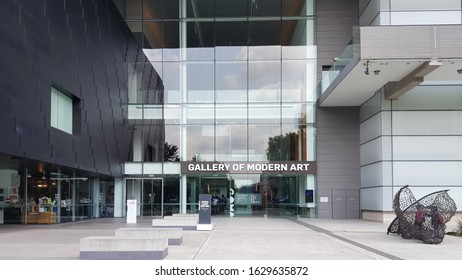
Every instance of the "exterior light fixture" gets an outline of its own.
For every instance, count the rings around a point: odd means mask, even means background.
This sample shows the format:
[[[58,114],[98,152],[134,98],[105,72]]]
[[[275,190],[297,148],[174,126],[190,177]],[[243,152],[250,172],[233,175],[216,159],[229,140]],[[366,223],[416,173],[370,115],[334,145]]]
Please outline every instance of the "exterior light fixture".
[[[366,65],[365,72],[364,70],[365,75],[369,75],[369,61],[366,61]]]

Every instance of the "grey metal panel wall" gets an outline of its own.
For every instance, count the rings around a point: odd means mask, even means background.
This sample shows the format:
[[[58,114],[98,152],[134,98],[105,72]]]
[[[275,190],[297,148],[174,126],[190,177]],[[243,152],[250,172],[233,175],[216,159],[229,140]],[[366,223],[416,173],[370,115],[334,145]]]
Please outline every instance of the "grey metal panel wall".
[[[92,1],[88,0],[76,1],[54,0],[31,1],[21,0],[0,0],[0,109],[1,123],[0,152],[22,157],[103,174],[118,176],[122,174],[122,163],[128,160],[130,141],[130,135],[125,126],[123,105],[127,103],[127,69],[125,61],[135,61],[144,56],[138,44],[114,4],[111,0]],[[52,83],[69,92],[80,100],[80,119],[76,126],[81,128],[77,135],[70,135],[50,127],[51,98],[50,93]]]
[[[318,82],[321,78],[322,68],[323,65],[333,65],[333,58],[339,56],[352,38],[352,27],[358,25],[358,0],[318,0],[316,3],[316,39],[318,62]]]
[[[317,127],[316,134],[317,156],[317,178],[318,198],[323,195],[330,196],[329,201],[333,205],[318,203],[318,217],[323,218],[346,218],[359,217],[360,164],[359,125],[359,108],[355,107],[342,107],[338,108],[317,108]],[[341,195],[341,206],[335,198]]]
[[[370,27],[360,27],[360,33],[361,55],[362,59],[374,58],[375,59],[416,59],[441,58],[453,59],[462,57],[462,29],[461,25],[446,26],[392,26]]]

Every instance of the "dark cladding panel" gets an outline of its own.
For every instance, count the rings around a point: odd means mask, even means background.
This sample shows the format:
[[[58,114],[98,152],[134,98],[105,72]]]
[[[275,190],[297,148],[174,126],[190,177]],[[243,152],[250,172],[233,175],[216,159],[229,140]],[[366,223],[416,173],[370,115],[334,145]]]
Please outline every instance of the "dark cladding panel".
[[[122,175],[122,164],[128,160],[128,151],[131,139],[124,121],[126,109],[122,108],[127,99],[127,76],[126,59],[133,60],[143,58],[143,53],[112,0],[84,1],[45,0],[35,1],[17,0],[19,1],[0,1],[1,14],[0,19],[0,112],[4,115],[0,123],[4,132],[0,141],[0,151],[13,155],[30,157],[42,161],[73,167],[77,166],[88,171],[118,176]],[[75,135],[66,134],[51,127],[51,88],[53,84],[75,99],[75,116],[81,118],[73,123],[80,125],[80,132]]]

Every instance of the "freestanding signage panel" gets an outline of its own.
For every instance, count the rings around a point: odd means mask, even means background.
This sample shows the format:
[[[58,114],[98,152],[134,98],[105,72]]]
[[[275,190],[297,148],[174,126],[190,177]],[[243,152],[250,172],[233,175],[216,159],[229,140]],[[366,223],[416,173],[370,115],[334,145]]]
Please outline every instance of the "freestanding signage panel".
[[[199,197],[199,219],[197,227],[197,230],[212,230],[211,215],[212,210],[211,207],[211,195],[207,194],[200,194]]]
[[[136,223],[137,221],[137,201],[135,200],[127,200],[127,223]]]

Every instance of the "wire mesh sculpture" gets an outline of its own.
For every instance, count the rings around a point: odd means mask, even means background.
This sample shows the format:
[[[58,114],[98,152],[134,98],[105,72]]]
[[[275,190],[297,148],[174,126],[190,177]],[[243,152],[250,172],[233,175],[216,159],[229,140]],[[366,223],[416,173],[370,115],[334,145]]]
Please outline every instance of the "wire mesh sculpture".
[[[457,208],[455,202],[448,194],[448,190],[444,190],[431,193],[416,201],[416,199],[407,185],[399,190],[396,194],[393,201],[393,207],[396,217],[391,223],[387,230],[387,234],[392,233],[396,233],[400,235],[405,239],[415,238],[421,240],[425,243],[430,244],[437,244],[442,242],[444,238],[446,226],[445,225],[455,214]]]

